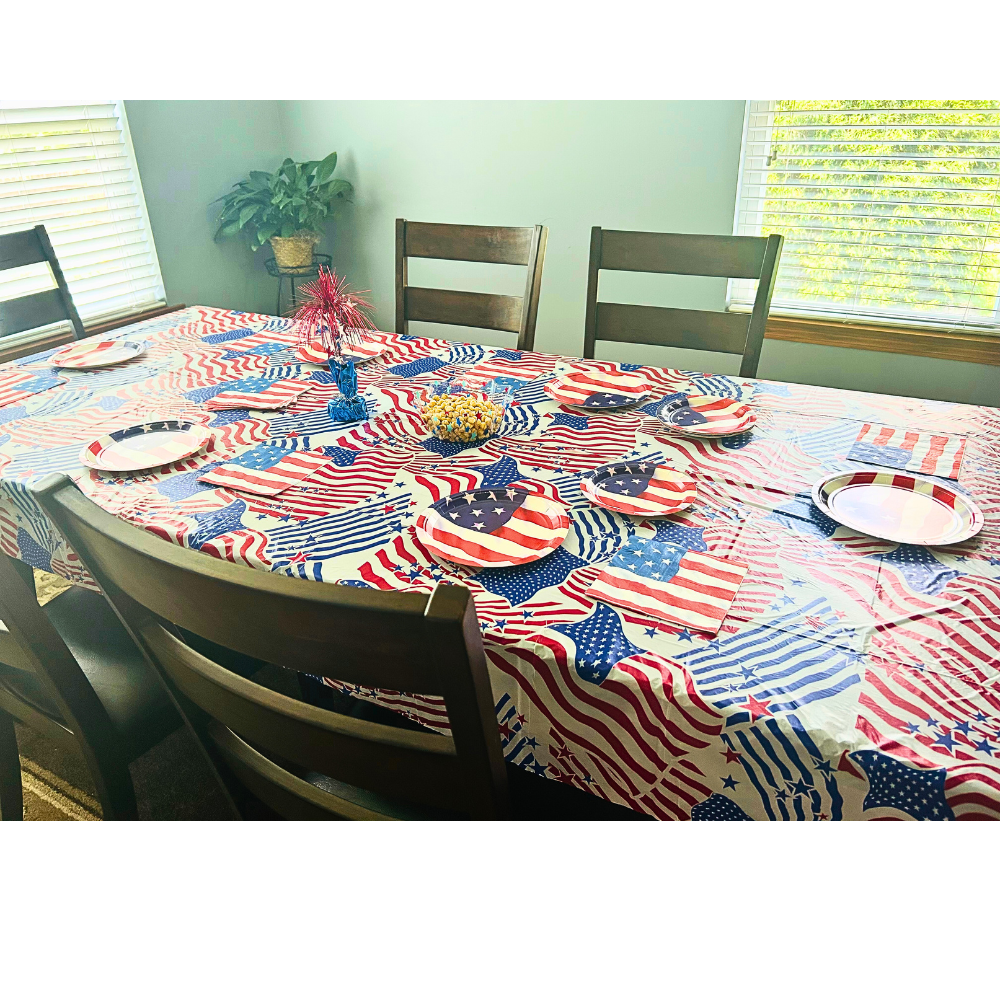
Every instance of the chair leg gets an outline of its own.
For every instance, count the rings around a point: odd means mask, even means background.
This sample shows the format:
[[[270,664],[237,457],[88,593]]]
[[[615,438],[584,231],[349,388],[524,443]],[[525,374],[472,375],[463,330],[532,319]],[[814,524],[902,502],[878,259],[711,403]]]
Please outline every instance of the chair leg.
[[[97,797],[102,807],[103,820],[110,821],[138,820],[138,812],[134,789],[128,764],[118,756],[100,759],[85,746],[80,746],[89,768],[96,787]]]
[[[13,720],[6,712],[0,712],[0,820],[23,820],[23,796],[19,756]]]

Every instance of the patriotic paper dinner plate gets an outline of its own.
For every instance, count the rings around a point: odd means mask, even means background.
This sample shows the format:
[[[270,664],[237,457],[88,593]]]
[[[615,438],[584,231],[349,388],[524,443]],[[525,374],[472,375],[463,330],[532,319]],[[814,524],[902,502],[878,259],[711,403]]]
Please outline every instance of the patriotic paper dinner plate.
[[[80,455],[80,461],[84,466],[103,471],[130,471],[153,468],[174,462],[194,454],[210,441],[213,435],[211,431],[200,425],[174,420],[154,420],[143,424],[111,432],[85,446]]]
[[[678,393],[667,398],[657,412],[658,418],[673,432],[684,436],[697,437],[721,437],[740,433],[754,426],[756,419],[754,411],[746,404],[731,398]]]
[[[652,387],[643,377],[626,372],[610,373],[595,371],[569,373],[544,384],[544,391],[558,401],[567,405],[588,409],[605,409],[618,408],[638,403],[649,395]]]
[[[983,514],[971,500],[955,490],[923,477],[888,471],[880,472],[839,472],[818,482],[812,488],[812,500],[823,513],[845,526],[878,538],[901,543],[925,545],[950,545],[970,538],[983,527]]]
[[[446,497],[434,504],[418,517],[416,527],[417,537],[435,557],[463,565],[498,568],[516,566],[542,558],[561,545],[568,531],[569,518],[561,507],[546,497],[511,488],[491,490],[478,490]]]
[[[666,516],[691,506],[696,498],[696,482],[669,468],[650,462],[635,461],[608,465],[586,475],[580,482],[581,491],[593,503],[622,514],[644,517],[659,517]]]
[[[120,363],[141,355],[145,350],[145,343],[141,341],[116,340],[93,343],[84,342],[71,345],[51,357],[50,363],[56,367],[78,369],[100,367]]]
[[[376,359],[384,355],[387,349],[385,345],[367,341],[352,344],[343,351],[345,359],[354,360],[356,366]],[[297,346],[295,355],[296,359],[303,362],[326,365],[329,360],[330,356],[317,340]]]

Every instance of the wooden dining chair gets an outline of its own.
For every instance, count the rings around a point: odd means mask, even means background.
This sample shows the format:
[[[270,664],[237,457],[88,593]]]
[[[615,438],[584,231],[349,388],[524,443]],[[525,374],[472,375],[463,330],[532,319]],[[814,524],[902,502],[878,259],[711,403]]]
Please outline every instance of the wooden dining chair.
[[[70,322],[76,341],[87,335],[76,309],[66,281],[44,225],[40,224],[31,229],[0,235],[0,271],[40,263],[47,263],[57,287],[43,291],[0,302],[0,337],[21,333],[62,321]]]
[[[536,321],[548,229],[542,225],[520,228],[423,223],[396,219],[396,333],[407,334],[409,320],[516,333],[518,350],[533,350]],[[412,257],[527,266],[524,295],[518,296],[419,287],[408,284],[408,260]]]
[[[508,815],[506,776],[481,637],[472,598],[466,588],[440,585],[430,596],[333,585],[256,571],[166,542],[101,510],[64,477],[48,477],[37,486],[36,496],[91,572],[176,699],[196,736],[202,741],[234,803],[241,803],[241,786],[279,815],[294,819],[384,819],[451,816],[500,819]],[[300,671],[363,686],[440,695],[445,699],[452,735],[407,730],[334,712],[271,690],[226,669],[191,646],[177,626],[219,646]]]
[[[783,240],[777,233],[766,237],[724,236],[618,231],[593,227],[591,238],[583,358],[594,358],[596,341],[644,344],[702,350],[742,355],[740,376],[756,377]],[[614,303],[597,301],[600,270],[644,272],[750,279],[759,280],[752,312],[745,314]]]
[[[0,753],[0,820],[22,820],[23,804],[19,756],[14,724],[16,720],[86,760],[106,820],[137,818],[137,807],[128,765],[183,724],[168,694],[104,597],[95,591],[73,586],[40,608],[30,567],[0,552]]]

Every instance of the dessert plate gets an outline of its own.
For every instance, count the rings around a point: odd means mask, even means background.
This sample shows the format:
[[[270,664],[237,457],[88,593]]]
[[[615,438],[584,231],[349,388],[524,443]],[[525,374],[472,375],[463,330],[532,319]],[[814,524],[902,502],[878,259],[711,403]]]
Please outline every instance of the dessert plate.
[[[569,530],[569,519],[562,507],[546,497],[521,489],[500,488],[492,490],[476,490],[443,498],[420,515],[415,526],[418,540],[437,558],[467,566],[500,568],[521,565],[544,557],[561,545]]]
[[[837,472],[817,482],[812,489],[812,500],[822,512],[839,523],[873,537],[906,544],[929,545],[950,545],[969,539],[983,527],[983,513],[970,499],[956,490],[924,477],[889,471],[879,472]]]
[[[614,409],[632,405],[641,401],[650,395],[652,387],[642,376],[623,372],[608,373],[596,371],[570,373],[558,377],[544,385],[544,391],[551,397],[564,404],[589,410]]]
[[[678,393],[667,398],[657,412],[658,419],[672,432],[688,437],[722,437],[741,433],[753,427],[756,422],[756,415],[749,405],[730,398]]]
[[[580,484],[581,492],[593,503],[619,513],[639,517],[663,517],[690,507],[696,499],[696,482],[665,466],[651,462],[635,461],[604,466],[584,476]]]
[[[75,343],[60,351],[49,359],[49,363],[55,367],[71,369],[82,369],[102,367],[130,360],[144,353],[146,346],[143,341],[121,340],[111,340],[94,343],[88,342]]]
[[[345,360],[354,360],[356,367],[383,356],[387,350],[386,345],[367,341],[354,343],[344,350]],[[295,358],[301,362],[326,365],[331,357],[317,340],[304,344],[300,344],[295,350]]]
[[[79,460],[83,465],[97,470],[120,472],[148,469],[165,465],[193,455],[206,445],[213,437],[212,432],[201,425],[175,420],[153,420],[142,424],[114,431],[95,440],[82,449]]]

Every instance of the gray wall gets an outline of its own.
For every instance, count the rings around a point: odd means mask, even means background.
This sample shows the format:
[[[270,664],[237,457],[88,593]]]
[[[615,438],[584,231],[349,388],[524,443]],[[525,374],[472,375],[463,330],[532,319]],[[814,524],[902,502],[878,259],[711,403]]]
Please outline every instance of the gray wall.
[[[743,101],[591,102],[340,102],[294,101],[290,102],[127,102],[127,111],[169,299],[273,311],[274,284],[243,242],[211,243],[213,213],[206,205],[252,168],[273,168],[286,154],[301,160],[340,152],[339,174],[356,184],[356,203],[345,206],[328,230],[325,249],[356,289],[371,289],[380,327],[392,328],[394,221],[397,216],[426,221],[550,227],[536,339],[537,349],[569,354],[581,352],[590,227],[731,234],[743,119]],[[774,379],[1000,406],[1000,380],[997,367],[766,340],[759,374]],[[701,308],[723,308],[726,283],[712,279],[610,274],[602,276],[602,297]],[[523,269],[419,261],[411,263],[411,282],[518,294],[523,286]],[[732,373],[739,367],[732,356],[637,346],[603,344],[599,357]],[[504,336],[469,330],[466,339],[502,343]]]
[[[220,206],[210,204],[252,169],[274,170],[284,156],[278,101],[126,101],[126,112],[168,301],[273,313],[275,302],[275,279],[269,277],[263,267],[264,250],[252,253],[245,239],[232,238],[219,243],[212,242]]]

